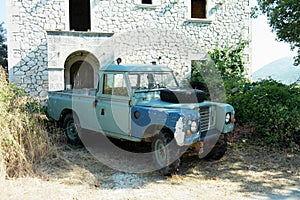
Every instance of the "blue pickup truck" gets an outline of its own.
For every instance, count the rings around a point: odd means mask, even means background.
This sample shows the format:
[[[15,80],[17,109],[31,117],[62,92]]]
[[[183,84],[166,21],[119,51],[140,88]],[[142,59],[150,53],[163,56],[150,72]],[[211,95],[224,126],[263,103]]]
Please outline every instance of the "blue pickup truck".
[[[173,72],[170,68],[164,66],[150,65],[122,65],[112,64],[99,69],[99,81],[97,89],[78,89],[49,92],[48,107],[49,116],[60,123],[65,131],[70,142],[75,144],[80,142],[78,131],[84,129],[101,133],[108,137],[137,142],[147,142],[151,143],[154,162],[158,169],[164,176],[173,173],[178,167],[179,163],[179,159],[182,154],[191,155],[197,155],[201,158],[202,157],[208,156],[214,159],[220,159],[226,152],[226,134],[234,129],[234,110],[232,106],[228,104],[206,101],[204,91],[192,89],[183,88],[176,79]]]

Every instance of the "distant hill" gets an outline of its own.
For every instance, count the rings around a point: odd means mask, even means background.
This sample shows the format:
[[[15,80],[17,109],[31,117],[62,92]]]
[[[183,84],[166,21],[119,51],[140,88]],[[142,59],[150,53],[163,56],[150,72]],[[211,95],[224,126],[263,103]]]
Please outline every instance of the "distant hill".
[[[253,73],[253,80],[256,81],[269,78],[270,77],[275,80],[276,80],[285,84],[289,84],[293,83],[299,79],[300,75],[300,66],[295,66],[293,65],[294,61],[293,58],[289,57],[285,57],[277,60],[267,65],[258,70]]]

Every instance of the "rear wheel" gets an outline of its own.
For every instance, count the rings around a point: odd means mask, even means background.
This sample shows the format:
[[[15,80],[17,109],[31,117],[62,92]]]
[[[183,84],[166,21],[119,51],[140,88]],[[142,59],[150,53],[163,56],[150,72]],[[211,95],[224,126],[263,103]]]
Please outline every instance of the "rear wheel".
[[[167,132],[162,130],[153,138],[152,143],[153,159],[157,168],[160,173],[165,176],[168,176],[176,172],[178,168],[180,163],[178,147],[174,142],[172,142],[173,137]]]
[[[64,117],[63,124],[63,129],[66,135],[69,142],[74,145],[77,145],[81,143],[81,141],[79,137],[80,124],[78,118],[75,114],[69,113]]]

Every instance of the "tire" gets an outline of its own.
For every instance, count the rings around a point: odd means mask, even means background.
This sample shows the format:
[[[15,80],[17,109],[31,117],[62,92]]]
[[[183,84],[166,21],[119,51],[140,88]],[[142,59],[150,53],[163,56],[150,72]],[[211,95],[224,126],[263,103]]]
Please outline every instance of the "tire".
[[[208,89],[207,85],[205,83],[198,81],[191,81],[190,84],[193,89],[196,89],[201,90],[208,93],[209,92]]]
[[[174,142],[170,142],[172,141],[173,137],[168,132],[161,130],[157,135],[153,137],[152,144],[152,146],[151,144],[153,154],[153,158],[155,165],[158,169],[159,173],[163,175],[164,176],[169,176],[175,173],[178,169],[180,163],[179,154],[179,149],[176,143],[175,145]]]
[[[227,150],[227,136],[225,133],[224,138],[223,140],[219,139],[219,140],[215,146],[213,148],[205,157],[206,159],[215,160],[220,160],[225,154]]]
[[[206,99],[206,95],[203,91],[194,89],[176,89],[172,90],[168,89],[165,89],[160,91],[160,97],[162,101],[173,103],[198,103],[202,102]]]
[[[295,143],[299,145],[300,145],[300,130],[296,131],[293,133],[293,138]]]
[[[78,145],[82,143],[81,142],[79,135],[80,128],[80,124],[78,118],[75,114],[69,113],[64,117],[63,122],[63,129],[66,135],[69,142],[74,145]]]

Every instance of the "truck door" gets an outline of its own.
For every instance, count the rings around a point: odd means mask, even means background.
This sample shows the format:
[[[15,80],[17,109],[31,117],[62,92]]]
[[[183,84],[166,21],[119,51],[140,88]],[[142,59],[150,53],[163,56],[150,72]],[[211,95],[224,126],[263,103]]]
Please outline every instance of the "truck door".
[[[121,134],[130,135],[130,110],[129,105],[130,99],[125,77],[124,73],[118,73],[114,72],[112,73],[104,73],[100,80],[102,84],[101,88],[99,88],[99,93],[100,93],[96,109],[98,121],[100,126],[103,131],[115,134]]]

